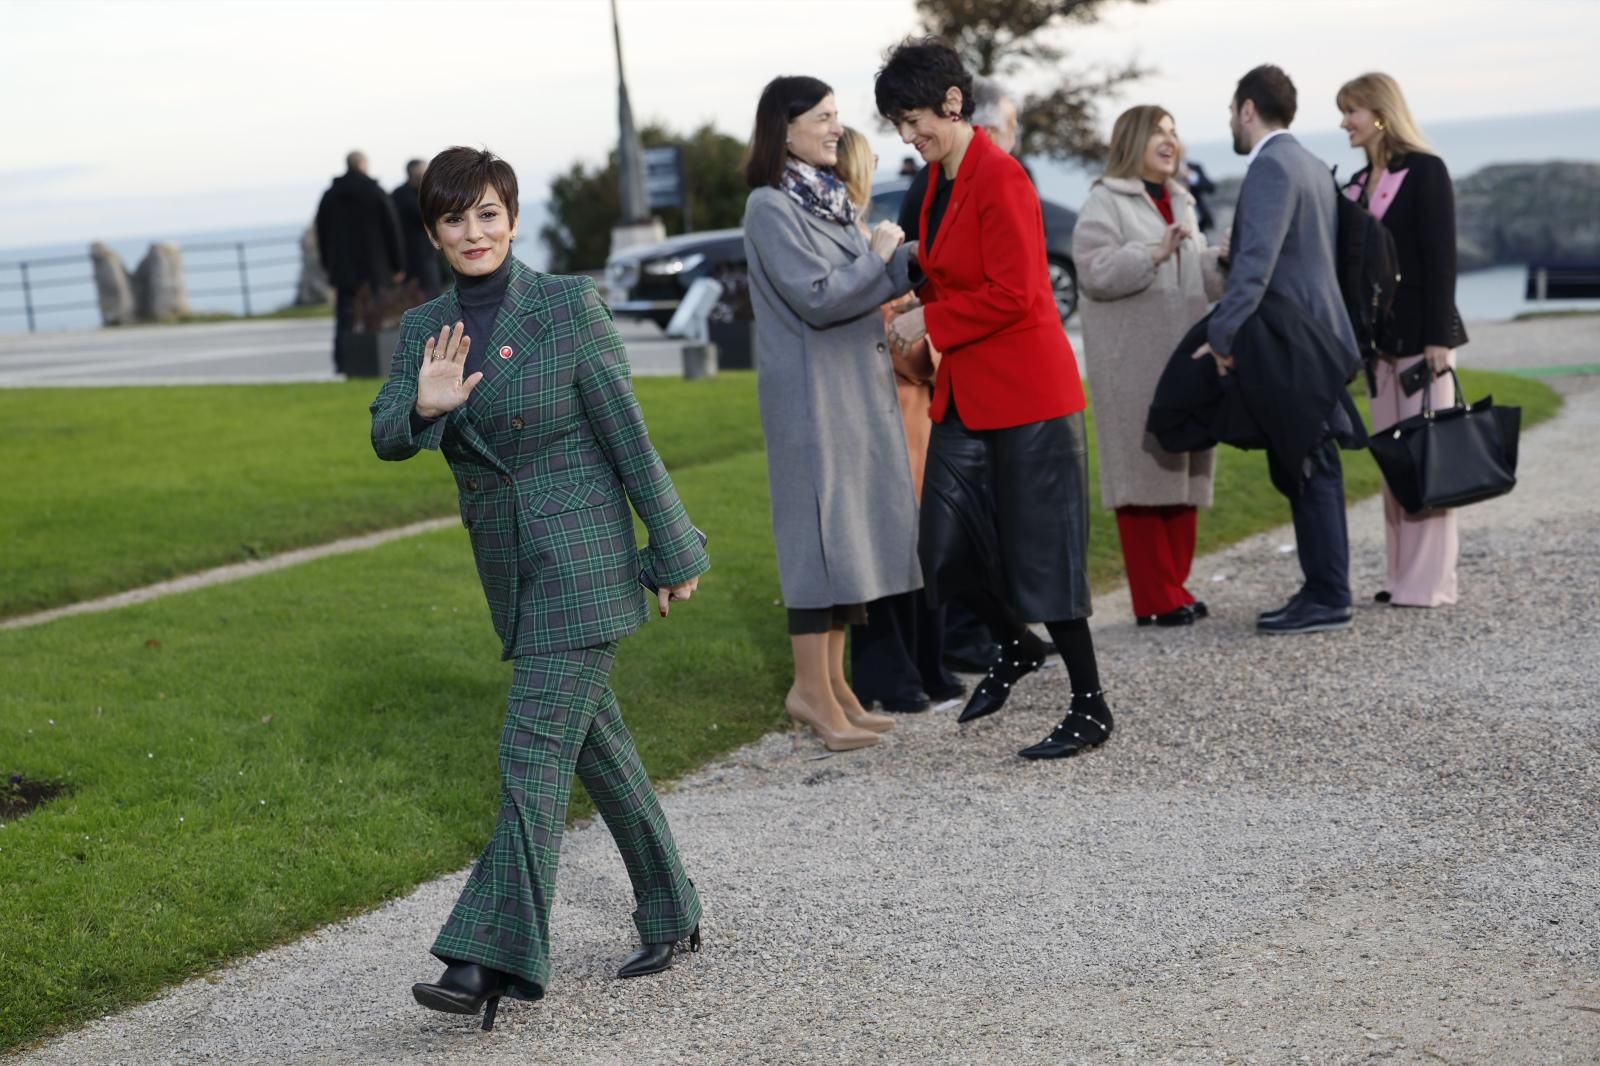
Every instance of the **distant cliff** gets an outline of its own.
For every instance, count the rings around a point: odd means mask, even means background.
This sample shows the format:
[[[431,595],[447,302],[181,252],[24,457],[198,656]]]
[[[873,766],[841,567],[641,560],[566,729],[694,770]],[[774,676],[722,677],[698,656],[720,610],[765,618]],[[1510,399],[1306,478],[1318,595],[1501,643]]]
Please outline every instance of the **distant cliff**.
[[[1550,258],[1600,258],[1600,164],[1573,162],[1493,164],[1456,181],[1459,268],[1463,271]],[[1208,199],[1222,228],[1230,223],[1242,178],[1217,180],[1217,191]]]

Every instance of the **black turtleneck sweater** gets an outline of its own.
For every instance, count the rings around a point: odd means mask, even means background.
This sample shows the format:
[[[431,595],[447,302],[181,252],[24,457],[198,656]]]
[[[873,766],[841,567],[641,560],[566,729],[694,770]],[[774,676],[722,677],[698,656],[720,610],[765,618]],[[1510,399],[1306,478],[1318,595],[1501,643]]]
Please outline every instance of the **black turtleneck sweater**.
[[[488,275],[468,276],[453,271],[458,299],[461,308],[465,334],[471,341],[464,368],[464,378],[483,368],[492,334],[494,322],[507,290],[511,273],[511,255],[509,252],[496,270]]]
[[[452,270],[463,324],[463,335],[471,341],[464,365],[463,379],[484,368],[495,321],[509,285],[512,255],[508,252],[506,258],[494,272],[480,276],[468,276]],[[423,418],[413,408],[412,417],[413,433],[420,433],[435,420]]]

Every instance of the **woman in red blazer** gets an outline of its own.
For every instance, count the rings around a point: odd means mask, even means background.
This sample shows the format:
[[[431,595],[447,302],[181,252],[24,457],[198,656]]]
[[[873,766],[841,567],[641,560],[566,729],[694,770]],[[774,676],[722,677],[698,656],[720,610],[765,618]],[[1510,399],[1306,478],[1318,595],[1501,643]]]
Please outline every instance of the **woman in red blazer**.
[[[934,603],[959,593],[1002,642],[1003,653],[957,720],[965,722],[999,711],[1016,682],[1043,665],[1045,646],[1025,623],[1042,620],[1058,646],[1070,676],[1073,700],[1063,719],[1047,738],[1019,753],[1026,758],[1062,758],[1107,740],[1114,724],[1101,688],[1089,625],[1090,595],[1085,571],[1088,523],[1084,398],[1074,354],[1061,326],[1049,281],[1039,198],[1021,165],[972,126],[972,79],[950,47],[932,38],[907,42],[893,50],[876,78],[876,106],[933,169],[922,210],[918,262],[927,279],[918,291],[923,304],[896,319],[891,328],[897,346],[928,338],[942,353],[931,410],[934,423],[924,480],[919,546],[926,587]]]

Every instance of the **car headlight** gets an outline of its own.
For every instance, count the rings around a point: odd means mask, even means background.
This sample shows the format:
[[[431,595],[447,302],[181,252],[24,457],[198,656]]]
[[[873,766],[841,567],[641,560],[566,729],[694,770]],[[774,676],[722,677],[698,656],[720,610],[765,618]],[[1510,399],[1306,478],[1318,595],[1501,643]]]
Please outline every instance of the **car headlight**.
[[[653,276],[675,276],[695,269],[706,260],[703,253],[692,253],[685,256],[678,256],[650,261],[644,264],[643,271]]]
[[[639,282],[639,263],[635,260],[623,260],[609,264],[607,272],[608,283],[612,289],[624,295]]]

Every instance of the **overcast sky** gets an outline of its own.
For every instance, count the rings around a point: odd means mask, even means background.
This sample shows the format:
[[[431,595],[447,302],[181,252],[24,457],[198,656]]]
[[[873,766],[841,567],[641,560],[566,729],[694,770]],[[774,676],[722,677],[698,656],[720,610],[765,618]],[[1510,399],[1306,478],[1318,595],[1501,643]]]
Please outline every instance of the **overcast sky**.
[[[526,199],[542,199],[550,176],[577,160],[600,161],[616,137],[615,75],[607,0],[433,0],[192,0],[88,2],[0,0],[6,59],[0,70],[0,247],[302,221],[350,148],[363,148],[385,184],[399,181],[404,161],[454,143],[487,144],[517,166]],[[1160,0],[1146,7],[1110,4],[1103,24],[1070,32],[1067,42],[1081,62],[1112,62],[1134,57],[1159,70],[1119,103],[1159,101],[1172,110],[1188,140],[1214,140],[1224,135],[1226,99],[1237,76],[1256,62],[1276,61],[1294,76],[1303,100],[1297,130],[1331,129],[1338,123],[1331,99],[1341,81],[1371,68],[1398,76],[1422,122],[1589,107],[1600,103],[1600,0]],[[779,73],[809,73],[836,86],[845,119],[873,136],[888,169],[903,150],[873,122],[871,80],[884,48],[916,26],[912,0],[620,0],[625,58],[636,115],[686,129],[705,122],[744,137],[762,84]]]

